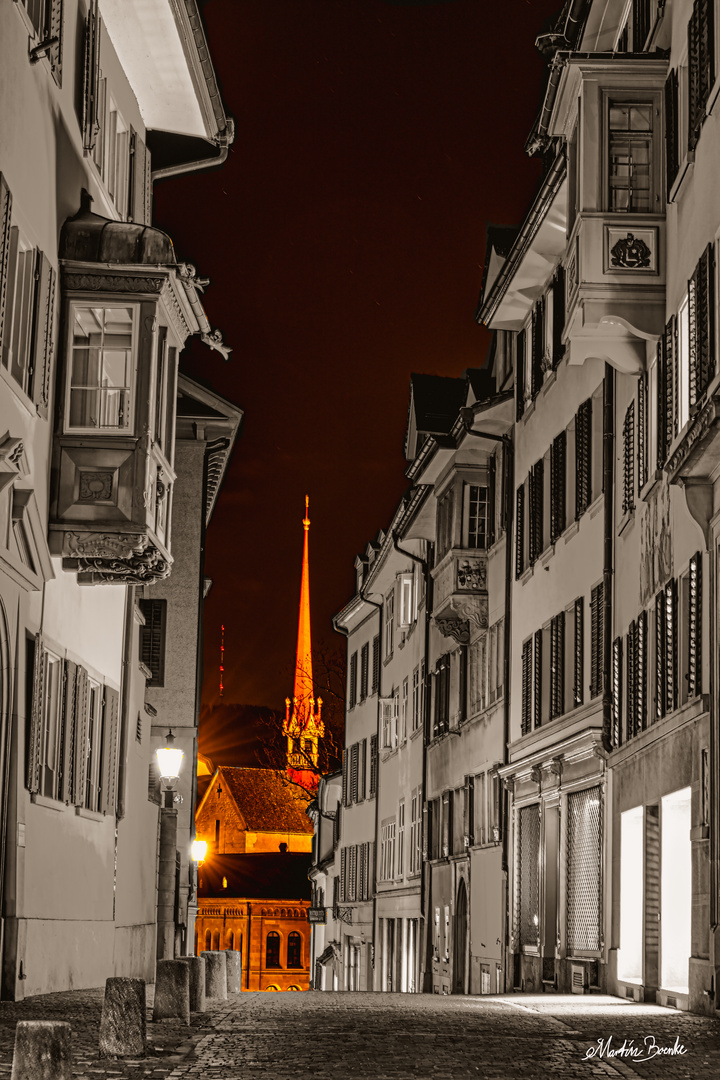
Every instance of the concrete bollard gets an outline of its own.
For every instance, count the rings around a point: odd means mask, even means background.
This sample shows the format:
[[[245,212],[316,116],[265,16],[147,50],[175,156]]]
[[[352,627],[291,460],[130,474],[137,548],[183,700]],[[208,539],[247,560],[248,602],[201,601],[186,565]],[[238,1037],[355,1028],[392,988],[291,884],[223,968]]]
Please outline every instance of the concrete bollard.
[[[190,975],[190,1013],[201,1013],[206,1011],[206,962],[203,956],[185,956],[180,959],[187,964]]]
[[[241,952],[234,950],[226,950],[227,988],[228,994],[233,994],[240,993],[242,988],[241,983],[242,970],[241,963]]]
[[[73,1080],[71,1041],[71,1025],[65,1022],[45,1021],[19,1021],[16,1026],[15,1042],[12,1066],[11,1080]]]
[[[225,951],[205,951],[200,954],[206,961],[206,998],[213,1000],[227,1000],[227,969]]]
[[[181,960],[158,960],[156,968],[155,995],[154,1002],[153,1021],[179,1018],[190,1024],[190,975],[189,966]]]
[[[99,1057],[120,1056],[144,1056],[146,1051],[146,988],[144,980],[119,977],[106,979],[99,1040]]]

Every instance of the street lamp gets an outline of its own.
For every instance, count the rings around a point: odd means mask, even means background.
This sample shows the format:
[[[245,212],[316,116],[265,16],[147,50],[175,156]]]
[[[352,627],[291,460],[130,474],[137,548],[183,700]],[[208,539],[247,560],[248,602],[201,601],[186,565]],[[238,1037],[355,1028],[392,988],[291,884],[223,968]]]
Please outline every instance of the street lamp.
[[[174,785],[174,781],[178,779],[181,763],[185,753],[180,749],[175,747],[175,737],[170,728],[165,740],[165,746],[156,750],[156,754],[160,773],[160,779],[166,781],[166,787],[171,790]]]
[[[206,841],[198,840],[194,840],[192,843],[192,860],[199,864],[205,860],[208,845]]]
[[[161,803],[157,915],[157,959],[173,959],[176,952],[176,933],[175,902],[178,811],[175,804],[182,802],[182,796],[173,792],[178,779],[184,752],[175,746],[175,737],[170,729],[162,746],[156,750],[161,783],[166,793]]]

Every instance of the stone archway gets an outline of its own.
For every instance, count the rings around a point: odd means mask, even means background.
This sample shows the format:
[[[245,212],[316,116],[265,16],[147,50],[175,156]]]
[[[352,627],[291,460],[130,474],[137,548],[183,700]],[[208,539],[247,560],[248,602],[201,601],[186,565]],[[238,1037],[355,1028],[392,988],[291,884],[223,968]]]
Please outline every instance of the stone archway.
[[[456,904],[454,935],[453,992],[463,995],[466,991],[466,966],[467,944],[467,892],[465,882],[462,878],[459,883]]]

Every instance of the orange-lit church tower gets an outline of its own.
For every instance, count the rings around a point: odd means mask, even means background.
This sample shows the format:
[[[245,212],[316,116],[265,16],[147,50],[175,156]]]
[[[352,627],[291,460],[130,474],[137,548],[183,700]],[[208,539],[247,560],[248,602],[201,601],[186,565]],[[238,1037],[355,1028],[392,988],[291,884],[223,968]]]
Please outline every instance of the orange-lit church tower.
[[[321,718],[322,698],[315,700],[313,687],[310,618],[309,575],[309,496],[305,497],[305,516],[303,520],[304,540],[297,646],[293,699],[286,698],[286,714],[283,726],[283,734],[288,738],[287,761],[287,773],[290,780],[313,792],[317,790],[319,775],[316,770],[318,763],[318,742],[324,735],[324,724]]]

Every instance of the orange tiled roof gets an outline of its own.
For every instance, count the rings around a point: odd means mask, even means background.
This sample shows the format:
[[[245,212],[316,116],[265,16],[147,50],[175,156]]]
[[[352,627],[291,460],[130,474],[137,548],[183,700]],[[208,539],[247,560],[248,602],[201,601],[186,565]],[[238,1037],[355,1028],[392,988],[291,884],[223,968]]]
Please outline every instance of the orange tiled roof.
[[[313,834],[313,824],[304,812],[311,798],[295,785],[290,784],[283,773],[269,769],[220,766],[220,781],[235,801],[249,830],[286,832]]]

